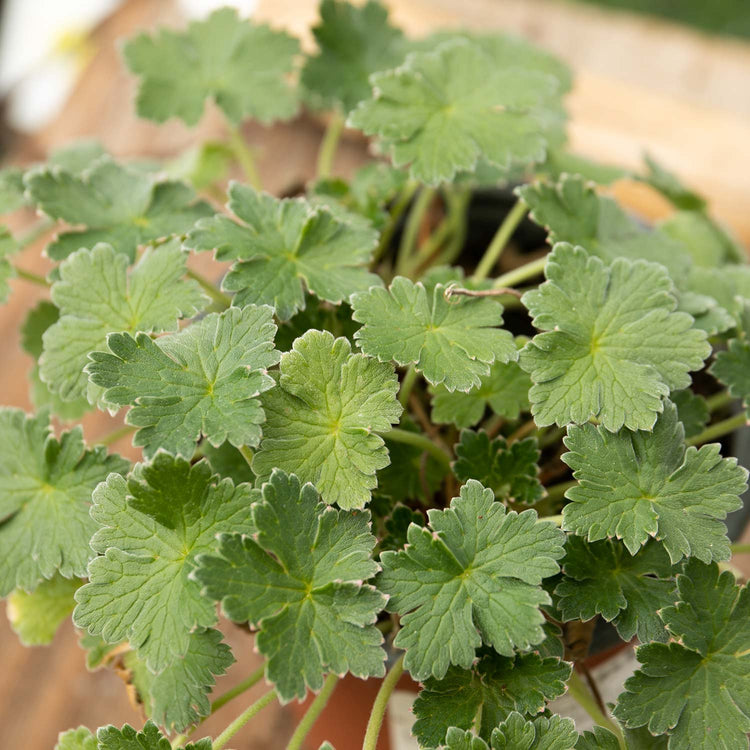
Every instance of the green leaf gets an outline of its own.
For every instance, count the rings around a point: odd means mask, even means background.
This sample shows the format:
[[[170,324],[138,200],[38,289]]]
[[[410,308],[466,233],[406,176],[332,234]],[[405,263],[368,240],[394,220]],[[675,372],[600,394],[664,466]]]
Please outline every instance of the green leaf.
[[[570,665],[555,658],[542,658],[536,653],[520,654],[510,658],[498,655],[489,649],[483,649],[477,662],[468,670],[451,667],[441,681],[431,678],[426,681],[414,704],[415,723],[411,731],[423,747],[433,748],[443,744],[448,730],[451,726],[466,730],[472,728],[477,715],[481,715],[481,727],[477,727],[479,735],[488,741],[493,729],[514,711],[524,714],[536,714],[543,710],[546,703],[562,695],[571,671]]]
[[[301,485],[298,478],[275,469],[269,482],[263,485],[263,499],[252,508],[257,534],[254,538],[234,533],[220,536],[219,557],[202,556],[194,576],[203,586],[203,593],[221,602],[224,613],[235,622],[248,621],[259,630],[255,648],[268,659],[266,674],[283,701],[304,698],[307,688],[318,691],[328,670],[337,674],[351,673],[359,677],[381,676],[385,673],[382,637],[373,625],[386,600],[374,587],[362,583],[374,575],[378,566],[370,556],[376,541],[370,532],[369,512],[349,513],[325,507],[310,484]]]
[[[39,364],[41,379],[65,401],[87,395],[87,377],[84,371],[90,352],[106,348],[107,333],[125,331],[132,333],[176,330],[179,317],[192,317],[204,307],[207,301],[196,282],[181,279],[185,272],[185,255],[176,242],[171,242],[156,248],[148,248],[128,275],[128,258],[104,243],[90,250],[80,249],[60,265],[60,280],[54,283],[51,290],[52,300],[59,309],[60,319],[43,333],[43,351]],[[89,393],[92,401],[100,395]]]
[[[101,526],[91,541],[92,548],[100,554],[89,565],[89,583],[76,592],[77,606],[73,615],[76,625],[111,642],[129,641],[151,670],[158,672],[185,655],[190,647],[191,630],[213,626],[216,621],[215,609],[211,602],[200,595],[200,587],[188,577],[195,566],[196,555],[214,550],[216,534],[230,530],[249,534],[254,532],[250,505],[260,494],[245,484],[235,487],[228,478],[217,483],[205,460],[192,466],[183,459],[159,452],[151,464],[138,464],[129,480],[113,474],[94,491],[92,517]]]
[[[668,401],[652,432],[623,430],[615,434],[590,424],[570,428],[564,442],[569,451],[561,458],[572,468],[579,485],[568,490],[565,495],[572,501],[563,508],[563,528],[594,541],[609,538],[621,539],[633,556],[651,536],[662,542],[674,564],[684,556],[693,556],[705,562],[729,560],[730,553],[724,520],[727,513],[742,507],[739,497],[747,488],[747,470],[737,465],[736,458],[722,458],[718,443],[685,449],[683,429],[673,405]]]
[[[89,729],[80,725],[77,729],[72,729],[65,732],[61,732],[54,750],[97,750],[98,747],[96,738]]]
[[[12,213],[28,204],[24,193],[25,188],[23,183],[24,169],[17,167],[8,167],[0,170],[0,214]]]
[[[727,386],[731,396],[742,399],[743,405],[750,415],[750,342],[745,339],[734,339],[729,342],[727,350],[718,352],[709,372],[723,384]]]
[[[415,679],[443,678],[451,664],[468,670],[474,661],[476,649],[484,642],[503,655],[512,656],[515,648],[525,649],[544,640],[543,619],[539,606],[551,601],[540,585],[542,579],[555,574],[560,569],[556,561],[563,555],[564,534],[550,523],[537,523],[537,513],[531,510],[518,515],[494,500],[493,493],[474,480],[469,480],[447,510],[428,510],[429,528],[409,526],[407,548],[398,552],[385,551],[381,555],[383,570],[378,579],[379,589],[389,596],[388,609],[401,615],[401,628],[394,642],[395,646],[406,650],[405,665]]]
[[[262,403],[266,415],[261,446],[254,458],[252,469],[262,479],[268,478],[275,467],[296,474],[302,482],[313,482],[326,503],[338,505],[344,509],[361,508],[368,502],[377,483],[375,473],[389,464],[388,450],[378,432],[386,432],[398,421],[402,409],[396,398],[398,383],[393,367],[360,354],[352,354],[349,341],[326,332],[311,330],[295,341],[293,349],[281,357],[279,385],[264,395]]]
[[[149,720],[139,732],[128,724],[123,725],[121,730],[112,725],[100,728],[97,732],[98,750],[171,750],[171,742],[159,730],[155,724]],[[184,750],[211,750],[212,742],[208,737],[193,743],[184,744]]]
[[[573,750],[579,737],[572,719],[562,717],[555,715],[528,720],[517,712],[513,712],[492,734],[491,743],[493,750]]]
[[[563,561],[564,577],[553,592],[559,598],[558,605],[565,621],[578,620],[586,621],[599,614],[615,625],[622,640],[628,642],[636,635],[641,642],[666,641],[668,636],[658,615],[660,609],[675,602],[676,592],[671,562],[663,547],[655,541],[650,541],[632,557],[622,545],[608,540],[590,543],[577,536],[569,536],[566,545],[566,555]]]
[[[89,451],[84,446],[81,427],[62,434],[59,440],[51,433],[48,415],[27,416],[22,410],[3,407],[0,411],[0,557],[0,596],[5,596],[16,587],[32,592],[42,580],[52,578],[57,570],[65,578],[86,576],[86,565],[93,555],[88,542],[97,526],[89,515],[89,504],[92,490],[112,472],[127,472],[128,462],[115,455],[108,455],[102,446]]]
[[[210,188],[227,177],[236,158],[235,153],[231,146],[221,141],[207,141],[189,149],[181,154],[177,158],[166,165],[167,171],[170,177],[187,180],[197,191]]]
[[[528,392],[532,384],[528,374],[515,362],[506,362],[496,361],[490,368],[489,374],[480,377],[480,386],[467,392],[456,391],[450,392],[443,386],[431,387],[432,397],[432,421],[436,423],[451,423],[460,428],[473,426],[481,420],[487,407],[496,415],[512,420],[517,419],[521,412],[529,410]]]
[[[548,230],[550,244],[565,242],[583,247],[590,253],[608,262],[623,257],[632,260],[643,259],[664,264],[677,284],[686,275],[690,266],[690,258],[683,244],[664,233],[648,230],[624,212],[612,198],[597,195],[594,185],[579,175],[563,175],[557,184],[538,182],[517,189],[517,193],[530,208],[530,218]]]
[[[305,288],[321,299],[337,304],[347,299],[352,293],[383,283],[366,269],[377,240],[377,233],[369,227],[353,225],[337,218],[326,208],[313,209],[305,199],[279,199],[234,182],[229,189],[229,209],[245,223],[240,224],[223,215],[199,221],[189,233],[184,246],[196,250],[215,250],[218,260],[236,260],[223,283],[223,288],[236,293],[234,304],[241,306],[251,303],[273,305],[280,320],[287,320],[305,307]]]
[[[242,453],[227,441],[217,447],[212,446],[210,442],[204,441],[200,446],[213,471],[222,478],[229,478],[236,484],[247,482],[251,484],[255,484],[255,476]]]
[[[646,726],[633,729],[624,728],[623,732],[628,750],[667,750],[668,744],[668,737],[664,735],[655,736],[651,734]]]
[[[699,369],[711,350],[704,332],[692,328],[692,318],[684,313],[674,312],[676,304],[670,279],[660,265],[620,258],[608,266],[582,249],[561,243],[549,254],[545,273],[548,280],[537,289],[526,293],[522,300],[533,317],[533,324],[542,331],[521,351],[520,364],[529,373],[534,384],[529,393],[534,417],[538,425],[582,423],[595,416],[607,430],[614,432],[625,426],[631,429],[651,429],[663,407],[662,398],[672,390],[687,387],[690,383],[689,371]]]
[[[659,231],[673,238],[682,244],[689,254],[696,266],[714,268],[736,259],[736,251],[728,238],[712,221],[705,213],[694,211],[678,211],[672,214],[658,225]]]
[[[402,32],[389,23],[387,8],[376,0],[370,0],[360,7],[338,0],[323,0],[320,4],[320,23],[312,29],[319,49],[317,54],[307,58],[301,73],[301,82],[317,109],[326,109],[337,106],[348,112],[355,108],[360,102],[370,97],[371,91],[369,80],[371,74],[396,67],[402,62],[410,46]]]
[[[126,417],[126,422],[139,428],[133,442],[142,447],[147,458],[161,449],[188,457],[192,457],[198,439],[202,435],[216,447],[227,440],[236,447],[244,445],[256,446],[259,442],[264,414],[257,396],[275,385],[265,369],[278,363],[280,355],[273,347],[273,338],[276,331],[271,307],[251,305],[242,309],[233,307],[220,314],[210,314],[180,332],[154,340],[147,334],[139,333],[135,339],[128,333],[108,335],[107,342],[110,352],[93,352],[86,370],[94,384],[104,389],[103,398],[106,403],[118,406],[132,406]]]
[[[511,162],[532,163],[544,159],[546,142],[544,119],[534,110],[558,93],[558,81],[552,76],[519,67],[500,67],[477,45],[464,40],[453,40],[440,45],[435,51],[414,53],[397,69],[372,75],[373,98],[363,102],[350,114],[349,125],[381,138],[396,167],[408,165],[412,179],[431,184],[452,180],[458,171],[474,169],[480,157],[496,166],[507,167]]]
[[[700,211],[706,208],[706,202],[704,198],[692,190],[684,186],[677,176],[658,162],[651,155],[646,154],[644,159],[648,174],[640,178],[671,201],[676,208],[689,211]]]
[[[460,441],[455,447],[457,459],[453,464],[453,471],[461,483],[473,478],[493,490],[497,500],[525,503],[531,505],[541,498],[544,491],[538,477],[539,473],[538,463],[540,455],[536,438],[528,438],[508,444],[503,437],[497,437],[491,440],[484,430],[476,432],[464,428],[460,435]]]
[[[47,256],[60,261],[82,247],[93,247],[96,243],[105,242],[133,261],[138,246],[169,235],[183,233],[200,218],[213,214],[212,206],[202,201],[197,201],[193,190],[184,183],[171,181],[158,181],[152,176],[117,163],[109,158],[103,158],[79,175],[54,167],[45,167],[30,171],[25,178],[27,190],[39,209],[54,219],[61,219],[72,225],[84,225],[84,229],[64,231],[46,248]]]
[[[380,542],[380,550],[398,550],[404,547],[407,543],[408,528],[413,523],[419,526],[425,526],[425,519],[422,513],[413,510],[407,506],[400,504],[396,504],[389,516],[384,520],[383,525],[385,531]]]
[[[686,291],[684,295],[691,293],[713,299],[724,313],[730,316],[736,325],[740,325],[745,306],[750,300],[750,268],[745,264],[726,264],[719,268],[694,267],[691,272],[686,283]],[[731,323],[720,330],[732,327]]]
[[[86,653],[86,668],[90,671],[94,671],[108,664],[111,659],[114,658],[121,645],[120,643],[109,644],[99,637],[85,632],[80,633],[78,644]]]
[[[403,277],[396,277],[388,290],[378,287],[352,296],[353,318],[364,326],[354,335],[362,351],[383,361],[393,360],[400,365],[414,365],[432,385],[443,384],[450,391],[467,391],[481,385],[481,377],[490,375],[490,367],[496,360],[505,363],[517,359],[518,354],[511,333],[498,328],[502,323],[502,306],[492,299],[463,297],[456,301],[446,299],[443,284],[437,284],[430,295],[421,282],[414,283]]]
[[[448,730],[445,746],[446,750],[489,750],[488,745],[480,738],[475,735],[469,730],[463,730],[453,727]]]
[[[72,612],[75,605],[74,592],[81,586],[82,581],[78,579],[69,579],[57,574],[52,578],[41,582],[31,594],[19,588],[15,590],[8,597],[6,611],[11,626],[25,646],[47,645],[51,643],[60,625]]]
[[[162,28],[153,35],[143,33],[129,40],[124,49],[124,58],[129,68],[140,80],[136,104],[138,115],[161,123],[175,116],[192,126],[200,120],[206,99],[213,99],[229,120],[235,125],[248,116],[265,123],[293,117],[298,107],[297,94],[288,81],[299,46],[297,40],[285,33],[240,18],[233,8],[220,8],[203,20],[191,22],[185,31],[178,32]]]
[[[674,391],[670,394],[670,400],[674,403],[677,410],[679,420],[683,425],[686,439],[701,433],[710,419],[710,413],[706,399],[694,393],[689,389]]]
[[[669,734],[669,750],[681,748],[742,750],[748,746],[747,734],[750,730],[750,633],[747,626],[750,615],[750,589],[736,585],[732,573],[720,573],[717,564],[707,566],[690,559],[685,568],[685,574],[677,577],[680,603],[662,610],[661,616],[671,635],[677,640],[668,644],[652,643],[640,647],[635,653],[642,666],[625,684],[625,692],[620,695],[615,711],[617,718],[630,728],[646,726],[653,735]]]
[[[591,730],[584,731],[579,737],[574,750],[620,750],[620,744],[616,736],[609,730],[603,727],[594,725]],[[637,748],[627,744],[628,750],[637,750]]]

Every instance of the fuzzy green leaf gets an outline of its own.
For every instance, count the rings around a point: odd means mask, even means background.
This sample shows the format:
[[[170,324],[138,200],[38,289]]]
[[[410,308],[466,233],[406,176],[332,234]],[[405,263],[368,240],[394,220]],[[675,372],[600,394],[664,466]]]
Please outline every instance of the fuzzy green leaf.
[[[195,566],[196,555],[214,550],[216,534],[230,530],[248,534],[254,531],[250,506],[260,493],[243,484],[236,487],[227,479],[216,483],[206,462],[202,461],[192,466],[183,459],[159,452],[152,463],[137,465],[129,481],[113,474],[94,491],[92,516],[101,527],[90,542],[93,549],[100,554],[89,565],[89,583],[77,591],[74,623],[112,643],[128,639],[152,671],[159,671],[185,655],[189,648],[191,630],[213,626],[216,621],[215,609],[211,602],[200,595],[200,587],[188,577]]]
[[[595,726],[590,730],[584,731],[579,737],[574,750],[621,750],[620,744],[616,736],[609,730],[600,726]],[[639,750],[637,748],[628,744],[628,750]]]
[[[447,510],[428,510],[429,528],[411,525],[408,532],[408,546],[401,552],[384,551],[381,556],[383,570],[378,579],[378,587],[389,596],[388,609],[401,615],[402,627],[393,644],[406,650],[405,665],[415,679],[443,678],[451,664],[467,669],[473,664],[476,650],[483,641],[503,655],[512,656],[515,648],[526,648],[544,639],[543,618],[538,606],[550,602],[549,596],[540,588],[541,579],[555,574],[559,568],[557,561],[563,554],[564,535],[550,523],[537,523],[537,514],[530,510],[518,515],[494,500],[493,493],[474,480],[469,480]]]
[[[60,265],[60,280],[53,284],[51,293],[53,302],[59,308],[60,318],[43,333],[43,351],[40,361],[40,376],[64,400],[72,400],[87,394],[87,378],[84,368],[92,351],[105,349],[108,333],[126,331],[130,333],[176,330],[179,317],[191,317],[202,309],[207,300],[195,282],[182,280],[185,270],[185,255],[176,243],[168,243],[153,249],[147,249],[131,272],[127,274],[128,258],[104,243],[90,250],[80,249]]]
[[[295,116],[298,106],[297,94],[287,80],[299,49],[298,41],[286,33],[239,18],[236,10],[225,7],[215,11],[204,20],[191,22],[185,31],[178,32],[163,28],[153,35],[143,33],[128,41],[124,48],[124,56],[129,69],[140,78],[136,107],[140,117],[162,122],[176,116],[192,127],[200,120],[206,99],[213,99],[229,120],[236,124],[248,116],[266,123]]]
[[[374,74],[370,79],[375,93],[372,98],[363,102],[350,114],[350,124],[382,139],[396,166],[409,166],[411,178],[431,184],[452,180],[458,171],[474,169],[480,157],[491,164],[506,168],[511,162],[530,163],[544,159],[546,142],[544,120],[534,109],[557,93],[558,81],[550,75],[518,67],[500,67],[476,44],[463,40],[453,40],[440,45],[435,51],[414,53],[398,69]]]
[[[364,507],[377,483],[375,473],[389,464],[388,451],[377,432],[386,432],[398,421],[402,409],[396,398],[398,383],[393,367],[360,354],[352,354],[349,341],[326,332],[311,330],[295,341],[293,349],[281,357],[279,385],[264,395],[262,403],[266,415],[261,446],[253,461],[253,471],[262,479],[268,478],[275,467],[297,475],[301,481],[314,483],[325,502],[347,509]]]
[[[705,398],[694,393],[689,389],[674,391],[670,394],[670,399],[674,403],[677,410],[679,420],[683,425],[686,439],[692,437],[701,433],[710,419],[710,412]]]
[[[369,512],[349,513],[324,506],[311,484],[300,485],[298,478],[275,469],[269,482],[263,485],[263,499],[253,507],[253,515],[258,535],[254,538],[231,533],[220,536],[219,557],[202,556],[194,576],[203,586],[204,594],[221,602],[224,613],[234,621],[247,621],[260,628],[255,647],[268,658],[267,675],[283,701],[304,698],[307,688],[318,691],[328,670],[340,674],[350,672],[359,677],[381,676],[385,673],[382,637],[373,624],[386,599],[374,588],[361,582],[374,576],[378,566],[370,556],[376,541],[370,532]]]
[[[481,385],[481,377],[490,375],[490,367],[496,360],[504,363],[517,359],[518,354],[511,333],[498,327],[502,324],[502,306],[490,299],[462,298],[458,301],[446,299],[443,284],[437,284],[430,295],[421,282],[414,283],[403,277],[396,277],[388,290],[378,287],[352,296],[353,318],[364,326],[354,335],[362,351],[383,361],[393,360],[400,365],[414,365],[432,385],[442,384],[450,391],[467,391]]]
[[[485,431],[476,432],[466,429],[461,432],[460,441],[455,447],[457,459],[453,465],[454,474],[462,483],[470,479],[475,479],[493,490],[497,500],[509,501],[532,504],[543,496],[543,488],[538,478],[539,470],[538,463],[540,454],[535,437],[516,441],[509,445],[503,437],[497,437],[491,440]]]
[[[741,399],[748,414],[750,414],[750,342],[745,339],[734,339],[729,342],[727,350],[718,352],[709,372],[727,387],[731,396]]]
[[[721,458],[719,443],[685,449],[683,429],[673,404],[668,401],[652,432],[623,430],[615,434],[590,424],[571,427],[564,441],[569,451],[562,459],[571,467],[579,484],[565,492],[571,502],[563,510],[563,527],[593,541],[609,538],[621,539],[633,556],[651,536],[662,542],[674,564],[684,556],[693,556],[705,562],[728,560],[730,555],[724,520],[727,513],[742,507],[739,497],[747,488],[748,471],[737,465],[736,458]]]
[[[490,746],[494,750],[574,750],[579,737],[572,720],[555,715],[528,720],[517,712],[512,712],[504,722],[493,730],[489,744],[469,731],[453,727],[448,730],[445,746],[446,750],[489,750]]]
[[[537,289],[526,293],[522,299],[534,319],[534,325],[542,331],[521,351],[520,364],[529,373],[534,384],[529,393],[533,414],[538,425],[582,423],[595,416],[607,430],[614,432],[625,426],[631,429],[651,429],[663,407],[662,399],[671,390],[687,387],[690,383],[689,371],[699,369],[711,350],[704,332],[692,328],[692,318],[684,313],[674,312],[676,304],[670,279],[661,266],[643,261],[633,262],[620,258],[607,267],[599,258],[590,256],[582,249],[562,243],[556,245],[549,257],[545,271],[547,281]]]
[[[247,482],[251,484],[255,484],[255,476],[246,459],[238,449],[227,442],[217,447],[212,446],[210,442],[204,441],[200,446],[213,471],[222,478],[229,478],[236,484]]]
[[[324,300],[337,304],[347,299],[353,293],[382,283],[378,277],[366,269],[377,240],[377,233],[370,227],[353,225],[336,217],[326,208],[314,208],[304,199],[279,199],[234,182],[229,189],[229,208],[244,223],[240,224],[223,215],[199,221],[189,233],[184,246],[196,250],[216,250],[217,260],[237,260],[222,284],[225,289],[237,293],[233,303],[241,306],[249,303],[273,305],[280,320],[287,320],[305,307],[304,289]]]
[[[138,731],[128,724],[119,729],[112,725],[100,728],[97,732],[98,750],[171,750],[171,742],[159,730],[155,724],[150,720],[144,725],[142,730]],[[211,750],[212,744],[208,737],[193,743],[184,744],[184,750]]]
[[[93,352],[86,368],[92,382],[104,389],[103,397],[106,403],[121,406],[132,405],[125,422],[139,428],[134,439],[134,445],[143,446],[146,457],[151,457],[160,449],[191,458],[200,435],[217,447],[226,440],[238,447],[259,444],[264,414],[257,396],[274,386],[274,381],[264,370],[278,363],[280,355],[273,347],[274,334],[273,311],[269,306],[232,308],[220,314],[211,314],[178,333],[155,340],[141,332],[135,339],[128,333],[108,335],[107,342],[110,352]]]
[[[380,550],[398,550],[402,548],[407,544],[408,528],[413,523],[419,526],[425,526],[425,519],[423,514],[413,510],[407,506],[400,504],[396,504],[389,516],[384,520],[383,525],[385,532],[380,542]]]
[[[108,158],[102,158],[79,176],[64,170],[46,167],[31,171],[25,178],[28,191],[38,208],[50,217],[86,228],[61,232],[46,249],[46,253],[55,260],[61,260],[82,247],[92,248],[96,243],[105,242],[133,261],[137,247],[159,238],[183,233],[200,218],[213,214],[213,209],[204,201],[196,201],[194,191],[183,182],[157,181],[151,176],[119,164]]]
[[[8,167],[0,170],[0,214],[11,213],[23,207],[27,204],[26,198],[24,194],[25,187],[23,182],[24,170],[18,167]]]
[[[493,729],[514,710],[524,714],[540,713],[548,702],[562,695],[571,671],[570,665],[555,658],[542,658],[536,653],[520,654],[511,658],[500,656],[489,649],[483,649],[478,661],[467,670],[451,666],[442,681],[431,678],[426,681],[414,704],[415,723],[412,732],[422,747],[434,748],[443,744],[449,728],[471,729],[478,714],[481,710],[481,726],[476,728],[483,739],[489,740]]]
[[[16,587],[32,592],[42,580],[51,578],[57,570],[65,578],[86,576],[86,565],[93,555],[88,542],[97,525],[88,515],[92,490],[112,472],[125,472],[130,464],[116,455],[108,455],[103,447],[86,450],[80,426],[62,435],[58,441],[51,432],[48,415],[27,416],[22,410],[5,407],[0,410],[0,557],[0,596],[5,596]]]
[[[96,738],[89,729],[80,725],[77,729],[72,729],[65,732],[61,732],[56,743],[54,750],[97,750],[97,742]]]
[[[555,589],[559,608],[565,621],[576,620],[586,621],[599,614],[615,625],[621,638],[627,642],[636,634],[642,643],[667,640],[667,634],[657,612],[676,601],[676,593],[671,562],[663,547],[655,541],[650,541],[632,557],[622,545],[607,540],[589,543],[577,536],[569,536],[566,545],[566,555],[563,561],[563,569],[565,576]]]
[[[618,699],[615,714],[626,726],[634,728],[646,725],[653,735],[669,734],[669,750],[691,747],[702,750],[743,750],[748,747],[747,735],[750,731],[750,632],[747,624],[750,619],[750,589],[736,585],[733,575],[727,571],[720,575],[717,564],[706,566],[691,559],[685,567],[685,574],[677,577],[680,602],[663,610],[660,615],[671,635],[677,640],[667,644],[653,643],[642,646],[635,652],[642,666],[625,684],[625,691]]]

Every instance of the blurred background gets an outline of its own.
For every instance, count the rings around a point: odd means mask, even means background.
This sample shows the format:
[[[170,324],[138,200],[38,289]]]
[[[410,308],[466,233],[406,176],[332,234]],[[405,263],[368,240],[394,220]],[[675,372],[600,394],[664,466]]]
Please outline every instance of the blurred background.
[[[417,36],[441,27],[500,28],[522,35],[566,59],[578,74],[569,102],[571,142],[573,151],[626,167],[639,167],[646,150],[709,199],[714,214],[728,225],[746,247],[750,247],[750,8],[749,0],[502,0],[386,0],[396,23]],[[174,121],[160,127],[136,119],[133,107],[134,83],[119,61],[118,42],[138,30],[166,24],[180,26],[224,3],[207,0],[0,0],[0,162],[24,165],[44,158],[50,150],[80,137],[97,138],[114,156],[169,159],[190,146],[222,135],[222,119],[210,108],[197,128],[191,130]],[[0,734],[6,747],[51,750],[60,730],[83,724],[94,728],[104,723],[141,725],[142,719],[113,670],[88,673],[71,624],[62,627],[51,647],[24,649],[0,616]],[[256,153],[265,188],[280,194],[312,176],[323,124],[303,114],[296,121],[268,128],[248,123],[244,133]],[[38,289],[17,278],[9,304],[0,309],[0,402],[30,409],[26,376],[32,362],[18,346],[18,328],[28,309],[43,295]],[[310,44],[309,29],[317,17],[316,0],[246,0],[232,3],[243,13],[288,29]],[[233,741],[233,746],[250,750],[283,747],[291,731],[282,708],[272,707]],[[618,199],[645,218],[659,218],[667,209],[646,186],[624,181],[614,186]],[[257,664],[244,633],[227,626],[228,639],[240,662],[219,684],[223,692]],[[335,173],[345,175],[364,159],[364,144],[345,140],[336,157]],[[90,441],[112,430],[112,420],[105,414],[93,414],[83,422]],[[25,249],[24,267],[44,273],[43,239]],[[18,212],[6,220],[12,231],[22,231],[35,217]],[[204,725],[207,732],[224,727],[227,718],[222,715]],[[392,750],[405,748],[393,729]],[[127,440],[114,447],[128,455]],[[747,573],[750,560],[737,559]]]

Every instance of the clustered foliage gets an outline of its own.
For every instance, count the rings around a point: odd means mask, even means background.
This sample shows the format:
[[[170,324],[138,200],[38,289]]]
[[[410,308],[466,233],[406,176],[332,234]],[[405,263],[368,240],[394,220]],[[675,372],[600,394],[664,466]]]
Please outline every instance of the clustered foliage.
[[[33,277],[15,257],[27,241],[2,228],[0,293],[7,298],[14,275],[49,286],[49,297],[28,313],[22,332],[36,414],[0,409],[0,588],[14,629],[26,644],[47,644],[71,612],[91,668],[123,662],[148,720],[143,728],[73,729],[61,735],[57,750],[165,750],[212,711],[207,695],[235,659],[220,632],[219,614],[252,630],[274,698],[286,704],[343,676],[396,678],[403,667],[420,684],[413,732],[424,749],[746,748],[750,722],[750,593],[734,579],[725,517],[740,507],[748,473],[714,441],[744,424],[750,401],[750,270],[738,245],[707,213],[705,202],[652,160],[642,175],[594,164],[566,152],[564,98],[572,79],[563,63],[515,37],[446,32],[413,41],[392,25],[381,4],[322,0],[316,52],[302,56],[296,39],[222,9],[180,31],[163,29],[128,40],[123,57],[139,83],[136,108],[140,117],[197,124],[209,99],[226,116],[228,143],[206,143],[169,164],[120,163],[95,143],[74,144],[40,164],[0,172],[0,210],[36,209],[55,234],[45,245],[53,266],[46,278]],[[582,696],[568,627],[595,619],[612,624],[623,641],[638,640],[638,668],[614,706],[596,708],[596,729],[582,733],[546,706],[566,691]],[[251,117],[266,123],[293,118],[302,105],[329,118],[316,179],[299,195],[280,199],[260,190],[249,150],[236,126]],[[100,445],[88,448],[79,425],[56,436],[54,427],[96,409],[121,413],[143,460],[134,465]],[[607,195],[606,184],[621,177],[644,180],[676,209],[657,226],[644,227]],[[347,180],[329,177],[332,154],[344,124],[369,136],[376,157]],[[486,251],[472,239],[472,197],[515,184],[516,205],[492,216],[498,230]],[[192,254],[212,254],[220,289],[190,268]],[[232,734],[222,736],[174,746],[219,750]],[[520,223],[536,245],[516,241],[501,255]],[[235,161],[245,168],[245,182],[225,182]]]

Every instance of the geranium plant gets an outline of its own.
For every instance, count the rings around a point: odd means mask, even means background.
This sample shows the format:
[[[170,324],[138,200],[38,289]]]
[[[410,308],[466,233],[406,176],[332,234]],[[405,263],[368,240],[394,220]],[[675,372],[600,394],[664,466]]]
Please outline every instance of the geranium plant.
[[[671,201],[676,210],[658,226],[645,226],[608,196],[606,185],[624,172],[573,156],[566,151],[564,98],[572,78],[560,60],[509,36],[446,32],[413,41],[392,25],[382,5],[323,0],[314,53],[303,55],[293,37],[222,9],[182,30],[163,29],[127,40],[123,58],[139,82],[136,109],[142,118],[198,123],[209,99],[227,117],[227,142],[202,144],[169,164],[119,163],[94,143],[77,144],[51,155],[47,163],[3,170],[0,196],[6,211],[36,208],[54,268],[42,279],[13,257],[30,239],[3,232],[1,270],[6,298],[14,275],[50,289],[23,324],[21,345],[36,360],[30,375],[34,415],[11,407],[0,410],[0,586],[13,627],[26,644],[45,644],[71,614],[91,668],[124,662],[145,715],[143,727],[77,728],[61,733],[58,750],[219,750],[264,706],[316,696],[287,746],[299,749],[342,675],[382,680],[362,746],[374,750],[389,697],[404,671],[420,684],[413,733],[424,749],[747,748],[750,725],[750,594],[735,570],[724,518],[741,507],[748,473],[722,449],[745,422],[750,391],[750,271],[741,249],[707,211],[705,201],[653,161],[635,175]],[[241,122],[289,120],[304,106],[326,121],[316,177],[301,194],[281,198],[263,192]],[[595,622],[609,622],[624,642],[636,641],[639,666],[613,706],[600,702],[583,661]],[[220,615],[248,627],[247,644],[265,658],[261,669],[209,703],[214,682],[235,660],[222,638]],[[330,176],[336,147],[345,126],[370,138],[372,160],[347,179]],[[203,719],[262,680],[268,690],[215,737],[196,741]],[[125,426],[90,448],[79,427],[57,428],[96,408],[125,414]],[[494,236],[486,246],[477,242],[473,204],[502,187],[514,203],[493,202]],[[593,718],[596,728],[582,733],[546,705],[568,691]],[[134,465],[106,448],[126,433],[143,455]],[[190,270],[190,255],[214,253],[215,279]],[[225,180],[234,163],[245,171],[242,181]]]

